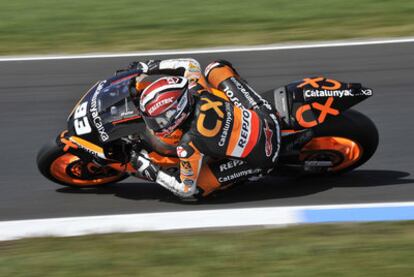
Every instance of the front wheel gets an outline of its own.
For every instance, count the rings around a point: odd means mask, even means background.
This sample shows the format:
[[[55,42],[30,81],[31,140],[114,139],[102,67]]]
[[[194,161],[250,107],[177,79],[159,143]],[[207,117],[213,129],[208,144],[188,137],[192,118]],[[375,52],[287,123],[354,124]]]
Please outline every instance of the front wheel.
[[[64,151],[55,141],[45,144],[39,151],[37,157],[37,166],[42,175],[48,179],[56,183],[67,186],[76,187],[92,187],[118,182],[128,177],[129,175],[123,172],[117,171],[109,167],[104,167],[96,165],[95,163],[83,161],[80,157]]]
[[[377,149],[379,138],[377,129],[374,123],[367,117],[363,114],[354,110],[347,110],[339,116],[332,119],[314,128],[314,138],[301,149],[300,160],[304,162],[310,162],[316,164],[327,161],[332,164],[328,171],[334,174],[343,173],[354,169],[360,166],[370,159]]]

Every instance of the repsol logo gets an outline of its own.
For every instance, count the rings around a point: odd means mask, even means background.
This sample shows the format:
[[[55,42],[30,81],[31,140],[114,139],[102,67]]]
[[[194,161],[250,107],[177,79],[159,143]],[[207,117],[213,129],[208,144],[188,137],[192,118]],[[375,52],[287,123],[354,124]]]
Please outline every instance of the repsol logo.
[[[224,91],[226,95],[234,105],[240,108],[244,108],[243,107],[239,100],[234,94],[234,92],[228,87],[226,87],[222,90]]]
[[[221,164],[220,164],[219,168],[220,172],[223,172],[244,164],[246,162],[239,160],[231,160],[225,163]]]
[[[250,121],[251,113],[247,110],[242,110],[242,124],[240,136],[238,143],[238,146],[242,148],[244,148],[246,145],[248,141],[250,126]]]

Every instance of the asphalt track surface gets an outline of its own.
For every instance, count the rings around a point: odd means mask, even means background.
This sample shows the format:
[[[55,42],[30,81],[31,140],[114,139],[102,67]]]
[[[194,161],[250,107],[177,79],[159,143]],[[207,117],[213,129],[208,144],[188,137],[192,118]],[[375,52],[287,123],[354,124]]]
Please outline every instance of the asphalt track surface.
[[[344,81],[359,82],[374,89],[376,95],[354,107],[371,118],[379,128],[380,144],[375,156],[363,166],[355,171],[338,178],[314,179],[283,178],[269,179],[262,182],[243,185],[218,194],[201,203],[181,203],[166,190],[154,184],[144,183],[137,179],[130,178],[122,183],[102,188],[79,190],[62,187],[47,180],[38,173],[35,162],[36,154],[41,145],[53,138],[65,127],[67,116],[77,101],[92,84],[112,74],[115,70],[128,64],[133,58],[111,58],[32,61],[0,61],[0,177],[0,220],[96,215],[235,208],[385,202],[414,201],[414,130],[412,121],[414,109],[414,43],[398,43],[395,44],[251,52],[235,53],[194,54],[190,56],[199,60],[204,66],[213,60],[222,58],[232,61],[242,75],[259,91],[271,89],[308,76],[323,75]],[[176,54],[153,57],[139,57],[140,61],[150,58],[174,58]]]

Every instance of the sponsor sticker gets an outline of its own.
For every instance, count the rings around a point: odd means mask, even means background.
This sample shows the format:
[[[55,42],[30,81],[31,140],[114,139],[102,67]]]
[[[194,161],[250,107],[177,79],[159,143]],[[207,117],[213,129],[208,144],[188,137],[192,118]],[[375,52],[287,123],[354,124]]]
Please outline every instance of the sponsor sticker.
[[[224,123],[218,144],[218,145],[222,147],[225,146],[226,141],[229,134],[229,131],[233,121],[233,115],[231,111],[231,106],[227,101],[225,104],[226,116],[226,118]]]
[[[248,143],[251,131],[251,120],[252,116],[251,112],[243,108],[242,113],[242,120],[240,132],[238,140],[236,145],[233,151],[232,156],[239,157],[241,157]]]
[[[220,172],[224,172],[228,170],[230,170],[238,166],[245,164],[245,162],[240,160],[232,160],[228,161],[219,165],[219,168]]]
[[[324,90],[339,90],[341,87],[341,83],[338,81],[331,79],[326,79],[323,77],[318,77],[314,78],[304,78],[302,83],[296,87],[301,88],[307,86],[311,86],[311,87],[316,89],[321,88]]]
[[[323,105],[319,103],[315,102],[310,104],[306,104],[299,107],[296,111],[295,117],[299,125],[305,128],[310,128],[315,126],[324,122],[327,116],[327,115],[331,115],[335,116],[339,115],[340,111],[332,107],[332,105],[334,101],[334,97],[329,97]],[[320,116],[319,114],[318,120],[313,120],[309,121],[305,120],[304,116],[304,113],[312,109],[312,108],[320,111]]]
[[[79,147],[88,153],[96,157],[106,158],[105,157],[102,153],[100,153],[86,147],[80,143],[75,140],[70,140],[74,143]]]
[[[190,162],[186,161],[181,161],[180,172],[182,174],[185,176],[193,176],[194,174],[194,173],[191,166]]]
[[[204,103],[200,108],[201,111],[197,119],[197,131],[202,135],[206,137],[214,137],[219,133],[222,128],[222,123],[223,125],[222,119],[224,119],[224,113],[220,107],[224,106],[222,101],[214,101],[206,97],[202,97],[201,99]],[[213,128],[207,128],[204,124],[206,120],[207,116],[206,112],[211,110],[214,111],[215,115],[210,114],[209,120],[217,119]]]
[[[134,114],[134,111],[126,111],[128,112],[123,112],[119,115],[121,115],[121,117],[126,117]]]
[[[102,118],[99,116],[97,106],[97,98],[101,91],[106,81],[104,81],[99,84],[92,97],[91,101],[90,112],[92,116],[92,120],[97,130],[102,141],[106,142],[109,138],[109,136],[106,131],[104,127],[102,122]]]
[[[373,91],[370,89],[361,89],[361,93],[364,95],[368,96],[372,96],[373,95]]]
[[[275,125],[276,134],[277,142],[276,149],[272,158],[272,162],[275,162],[279,154],[281,141],[280,129],[279,122],[276,116],[276,115],[271,113],[270,116],[273,121]]]
[[[248,177],[248,176],[257,174],[261,172],[262,170],[259,168],[255,169],[251,169],[245,170],[238,172],[236,172],[227,176],[219,177],[218,180],[221,183],[223,183],[231,181],[244,177]]]
[[[304,95],[306,98],[315,97],[340,97],[338,98],[347,97],[352,97],[355,95],[350,91],[352,90],[323,90],[313,89],[311,90],[304,90]]]
[[[257,103],[250,94],[249,90],[241,83],[234,77],[231,77],[230,79],[235,85],[239,91],[240,92],[243,94],[245,99],[247,99],[252,108],[253,107],[257,106]],[[250,87],[249,88],[252,92],[252,90]]]
[[[187,157],[188,153],[182,146],[179,146],[176,148],[177,152],[177,156],[181,158],[183,158]]]
[[[74,120],[73,122],[76,134],[78,135],[82,135],[90,133],[92,130],[90,126],[89,121],[86,115],[87,113],[87,108],[88,102],[84,102],[78,106],[75,111],[74,116]]]
[[[175,97],[168,97],[170,98],[163,99],[160,101],[159,101],[149,108],[148,113],[148,114],[152,114],[157,110],[164,105],[169,104],[173,102],[173,98]]]
[[[165,79],[169,85],[172,85],[180,83],[180,78],[176,77],[166,77]]]
[[[200,67],[198,63],[195,63],[190,61],[189,63],[188,70],[188,71],[195,72],[199,72],[201,70]]]
[[[190,179],[184,179],[183,183],[187,186],[191,186],[190,187],[194,185],[194,180]]]
[[[266,119],[264,120],[265,124],[264,132],[266,141],[265,144],[265,153],[267,157],[270,157],[272,153],[273,148],[272,143],[273,132],[269,127],[267,120]]]
[[[236,97],[234,93],[230,88],[226,86],[223,90],[224,91],[226,95],[233,104],[238,107],[243,109],[244,108],[237,97]]]

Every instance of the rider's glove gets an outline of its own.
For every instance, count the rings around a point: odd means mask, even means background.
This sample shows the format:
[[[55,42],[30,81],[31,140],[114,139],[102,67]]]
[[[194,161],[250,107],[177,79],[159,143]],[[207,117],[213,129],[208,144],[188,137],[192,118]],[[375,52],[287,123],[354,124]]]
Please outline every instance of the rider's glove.
[[[187,199],[192,197],[199,192],[194,182],[185,182],[187,181],[182,182],[176,179],[175,177],[168,174],[162,171],[159,171],[158,174],[156,181],[160,185],[174,193],[177,196],[184,199],[185,198]]]
[[[137,170],[136,176],[139,177],[148,179],[150,181],[155,182],[159,171],[159,167],[153,163],[152,162],[148,155],[148,151],[142,150],[138,153],[137,154],[134,150],[131,154],[131,163],[133,167]]]
[[[129,64],[129,69],[141,69],[144,74],[156,74],[159,69],[159,66],[160,60],[149,60],[145,62],[142,62],[136,61]]]

